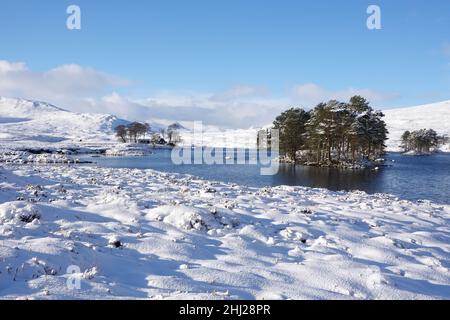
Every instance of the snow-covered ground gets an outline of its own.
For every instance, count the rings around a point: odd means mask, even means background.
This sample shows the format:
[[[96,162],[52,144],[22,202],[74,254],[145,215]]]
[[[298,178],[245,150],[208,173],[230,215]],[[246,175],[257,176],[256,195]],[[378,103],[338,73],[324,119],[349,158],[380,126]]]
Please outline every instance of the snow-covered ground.
[[[152,170],[112,169],[81,166],[31,165],[0,165],[0,299],[33,298],[41,299],[70,298],[237,299],[411,299],[450,299],[450,206],[421,202],[413,203],[385,195],[370,195],[360,192],[347,193],[297,187],[279,187],[259,189],[200,180],[186,175],[160,173]],[[68,288],[66,270],[70,266],[78,266],[79,271],[68,280],[80,279],[81,290]]]
[[[201,134],[195,134],[186,130],[181,132],[182,141],[181,145],[190,146],[192,145],[214,147],[230,148],[257,149],[257,141],[258,129],[254,128],[244,129],[231,129],[221,130],[220,128],[206,127]]]
[[[402,134],[407,130],[412,131],[422,129],[433,129],[440,135],[445,135],[450,136],[450,100],[438,103],[430,104],[420,106],[387,110],[382,111],[387,115],[385,119],[389,132],[389,139],[387,142],[388,151],[401,151],[400,147]],[[440,149],[443,151],[450,152],[450,144],[447,144]]]

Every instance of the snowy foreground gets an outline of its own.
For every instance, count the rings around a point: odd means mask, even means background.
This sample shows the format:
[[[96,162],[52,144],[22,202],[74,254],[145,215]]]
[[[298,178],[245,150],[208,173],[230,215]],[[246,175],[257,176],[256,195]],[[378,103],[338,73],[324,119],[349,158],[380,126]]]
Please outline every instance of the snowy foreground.
[[[31,165],[13,166],[4,165],[0,170],[0,298],[70,299],[74,298],[203,299],[413,299],[417,298],[450,299],[450,206],[437,205],[427,202],[416,203],[399,200],[387,195],[370,195],[360,192],[347,193],[297,187],[280,187],[256,189],[235,185],[203,181],[187,175],[161,173],[150,170],[97,168],[88,166],[48,165],[36,166]],[[81,290],[68,288],[66,270],[73,264],[82,270],[73,277],[81,281]]]

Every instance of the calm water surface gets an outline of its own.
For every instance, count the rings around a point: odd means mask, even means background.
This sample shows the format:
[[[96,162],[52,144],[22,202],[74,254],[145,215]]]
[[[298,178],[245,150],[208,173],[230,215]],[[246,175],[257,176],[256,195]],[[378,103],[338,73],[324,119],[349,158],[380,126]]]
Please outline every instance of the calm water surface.
[[[156,150],[154,154],[144,157],[104,157],[87,159],[102,167],[119,168],[128,168],[153,169],[166,172],[186,173],[210,180],[229,182],[255,187],[286,185],[326,188],[334,191],[345,190],[360,190],[370,193],[389,193],[404,199],[412,200],[427,199],[437,203],[450,204],[450,154],[441,153],[430,156],[404,156],[398,153],[390,153],[386,156],[387,162],[376,171],[370,169],[360,170],[346,170],[330,168],[319,168],[281,164],[279,172],[276,176],[260,176],[260,165],[176,165],[171,162],[171,150]]]

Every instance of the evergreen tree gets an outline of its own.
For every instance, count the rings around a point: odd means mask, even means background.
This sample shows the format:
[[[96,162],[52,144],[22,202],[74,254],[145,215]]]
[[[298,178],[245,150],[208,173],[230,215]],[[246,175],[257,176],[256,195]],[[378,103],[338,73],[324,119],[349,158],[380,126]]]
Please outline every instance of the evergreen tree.
[[[334,100],[318,104],[311,112],[307,113],[302,110],[304,117],[299,116],[299,109],[291,109],[281,114],[274,122],[274,127],[280,129],[281,148],[294,160],[297,150],[308,150],[306,160],[328,165],[351,161],[355,162],[363,158],[373,160],[384,152],[388,132],[383,118],[384,114],[371,108],[367,100],[359,96],[353,96],[347,104]]]
[[[294,161],[296,160],[296,153],[303,148],[305,144],[305,140],[306,124],[310,117],[309,113],[304,110],[300,108],[291,108],[278,116],[274,122],[274,128],[280,130],[280,148],[286,155],[288,157]]]
[[[348,106],[351,111],[356,113],[358,114],[362,114],[371,110],[373,109],[370,106],[368,101],[364,98],[360,96],[357,95],[350,98],[350,101]]]
[[[408,152],[410,149],[410,140],[411,132],[409,131],[405,131],[402,135],[401,140],[402,142],[401,147],[405,150],[403,151]]]
[[[432,148],[436,148],[440,146],[441,141],[445,141],[445,137],[439,137],[435,130],[431,129],[421,129],[413,132],[405,131],[402,137],[402,146],[405,152],[413,151],[417,153],[429,153]]]

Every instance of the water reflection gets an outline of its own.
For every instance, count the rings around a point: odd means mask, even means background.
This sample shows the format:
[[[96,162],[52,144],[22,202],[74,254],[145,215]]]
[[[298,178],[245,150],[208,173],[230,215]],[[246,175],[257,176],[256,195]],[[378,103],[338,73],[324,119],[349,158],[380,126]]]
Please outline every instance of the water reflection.
[[[278,185],[282,184],[287,185],[298,185],[321,188],[327,188],[333,190],[370,190],[372,184],[376,184],[380,177],[380,173],[371,169],[359,170],[344,170],[333,168],[310,167],[287,165],[285,164],[280,166],[279,174],[273,177],[273,184]]]
[[[260,165],[176,165],[172,163],[169,150],[159,150],[149,157],[109,158],[100,158],[90,159],[105,167],[120,168],[148,168],[168,172],[186,173],[206,179],[211,180],[235,183],[255,187],[285,185],[324,188],[336,191],[345,190],[360,190],[370,193],[389,193],[404,199],[415,200],[428,199],[438,203],[450,204],[450,154],[437,154],[432,156],[418,157],[404,156],[397,153],[388,153],[386,164],[376,171],[370,169],[360,170],[345,170],[333,168],[306,167],[297,165],[281,164],[279,172],[276,176],[260,176]],[[248,157],[255,157],[252,152]]]

